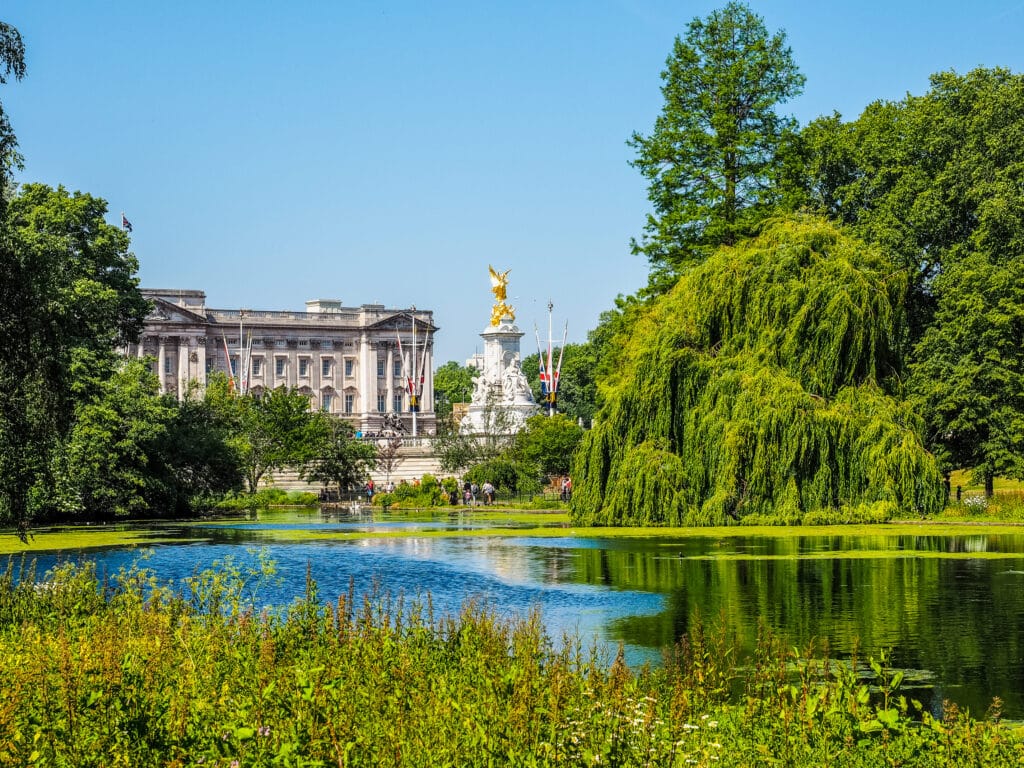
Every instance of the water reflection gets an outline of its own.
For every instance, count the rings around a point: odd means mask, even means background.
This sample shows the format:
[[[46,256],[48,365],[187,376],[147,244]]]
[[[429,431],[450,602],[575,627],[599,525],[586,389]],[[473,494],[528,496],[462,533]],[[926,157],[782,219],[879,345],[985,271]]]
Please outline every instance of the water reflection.
[[[834,656],[850,656],[859,643],[862,659],[891,648],[893,663],[935,683],[938,698],[947,697],[980,715],[996,694],[1004,699],[1006,716],[1024,719],[1024,535],[938,536],[925,533],[894,536],[712,536],[671,540],[662,538],[486,537],[410,537],[267,545],[285,582],[262,596],[267,603],[286,604],[303,592],[307,566],[324,599],[332,600],[352,586],[360,596],[375,589],[413,596],[430,594],[437,612],[456,612],[468,596],[481,598],[500,611],[521,613],[538,607],[553,638],[572,630],[612,643],[624,642],[630,662],[659,661],[662,649],[684,636],[696,615],[711,623],[720,619],[747,650],[753,648],[761,623],[800,648],[815,639],[829,642]],[[165,578],[178,581],[230,554],[237,556],[274,525],[335,530],[373,530],[387,521],[300,519],[292,517],[241,524],[179,527],[178,533],[191,543],[156,546],[146,565]],[[137,554],[124,549],[89,553],[109,572],[131,561]],[[428,518],[406,522],[426,529],[479,522]],[[42,568],[53,564],[53,557],[39,559]]]

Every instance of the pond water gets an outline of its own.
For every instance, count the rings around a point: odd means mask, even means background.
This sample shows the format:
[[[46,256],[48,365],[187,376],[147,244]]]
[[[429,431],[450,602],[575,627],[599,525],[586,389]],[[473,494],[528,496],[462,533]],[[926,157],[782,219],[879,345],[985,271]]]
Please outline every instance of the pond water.
[[[660,662],[662,650],[684,636],[697,615],[707,624],[724,624],[747,650],[754,646],[761,623],[801,649],[813,640],[829,642],[833,657],[849,658],[859,646],[862,661],[890,649],[892,666],[908,670],[913,694],[937,712],[946,698],[982,716],[994,695],[1002,698],[1004,717],[1024,720],[1024,534],[941,535],[817,535],[714,535],[679,538],[582,538],[555,534],[418,536],[417,532],[453,528],[495,527],[495,523],[462,518],[338,519],[293,513],[264,516],[254,521],[153,528],[153,534],[176,541],[154,545],[144,564],[163,578],[177,581],[231,554],[236,560],[252,559],[251,546],[266,547],[284,582],[261,591],[260,603],[282,605],[303,594],[308,566],[323,599],[332,600],[353,585],[358,596],[376,590],[413,599],[430,595],[436,614],[456,612],[467,598],[477,597],[502,613],[525,613],[538,607],[552,637],[576,631],[588,642],[594,637],[610,655],[621,641],[631,663]],[[68,557],[90,557],[108,573],[139,558],[139,549],[126,548],[38,555],[39,572]],[[388,537],[287,541],[290,534],[341,536],[353,532],[376,532]]]

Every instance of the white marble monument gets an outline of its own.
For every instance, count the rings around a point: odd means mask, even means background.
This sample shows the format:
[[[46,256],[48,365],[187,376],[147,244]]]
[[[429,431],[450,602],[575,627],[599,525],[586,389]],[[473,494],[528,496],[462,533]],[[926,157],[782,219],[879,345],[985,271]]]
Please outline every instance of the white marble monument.
[[[492,310],[491,324],[480,334],[484,341],[484,354],[477,358],[481,372],[474,381],[474,391],[469,409],[460,426],[462,431],[471,434],[506,434],[520,431],[529,417],[539,412],[527,380],[520,367],[520,340],[524,334],[515,326],[515,309],[505,304],[508,272],[499,273],[490,267],[492,287],[496,302]]]

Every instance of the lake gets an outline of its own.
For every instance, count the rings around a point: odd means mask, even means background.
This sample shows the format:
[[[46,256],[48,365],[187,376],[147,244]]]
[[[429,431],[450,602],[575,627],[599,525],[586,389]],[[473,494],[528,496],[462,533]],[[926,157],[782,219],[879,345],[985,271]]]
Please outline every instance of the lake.
[[[829,642],[833,657],[848,659],[859,645],[861,662],[890,649],[892,666],[908,670],[909,692],[937,713],[946,698],[981,716],[994,696],[1002,698],[1005,717],[1024,720],[1024,531],[992,533],[902,526],[889,533],[876,525],[868,535],[838,528],[783,529],[766,533],[718,528],[687,535],[580,535],[565,528],[525,526],[521,515],[484,521],[468,516],[328,517],[314,513],[272,512],[253,520],[152,526],[147,531],[164,541],[149,548],[144,566],[175,582],[230,555],[238,561],[254,560],[251,547],[265,547],[277,565],[281,583],[265,587],[256,598],[260,604],[284,605],[303,593],[308,568],[326,601],[353,587],[358,595],[376,592],[423,600],[429,592],[436,613],[456,612],[467,598],[480,598],[499,612],[524,614],[537,607],[554,639],[569,631],[596,641],[610,655],[623,642],[629,663],[660,662],[663,650],[685,635],[695,617],[727,628],[746,650],[754,646],[761,624],[785,638],[788,645],[804,648],[813,640]],[[40,573],[60,559],[90,557],[108,573],[139,558],[140,549],[125,547],[37,554]],[[512,528],[495,536],[493,527]]]

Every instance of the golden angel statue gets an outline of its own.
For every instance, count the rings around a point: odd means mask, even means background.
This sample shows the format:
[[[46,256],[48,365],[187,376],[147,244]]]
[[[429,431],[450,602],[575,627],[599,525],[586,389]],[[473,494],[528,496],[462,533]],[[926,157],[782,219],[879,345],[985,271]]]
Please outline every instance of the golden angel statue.
[[[510,269],[503,272],[499,272],[489,265],[490,277],[492,288],[496,301],[492,309],[491,326],[498,326],[503,318],[509,316],[514,322],[515,316],[514,308],[506,304],[507,292],[508,276]]]

